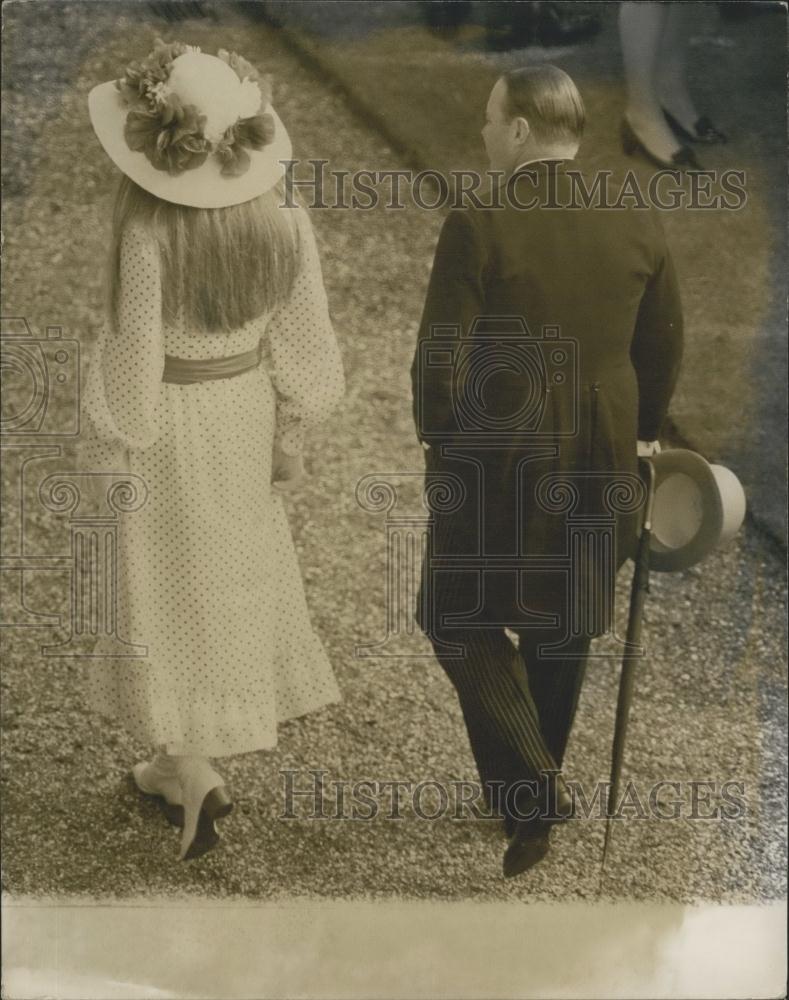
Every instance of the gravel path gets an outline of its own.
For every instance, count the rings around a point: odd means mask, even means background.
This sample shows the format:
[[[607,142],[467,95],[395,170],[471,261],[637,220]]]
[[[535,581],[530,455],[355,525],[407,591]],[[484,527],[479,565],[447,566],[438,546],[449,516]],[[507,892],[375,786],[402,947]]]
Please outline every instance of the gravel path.
[[[313,767],[326,770],[328,780],[471,780],[476,776],[451,687],[432,658],[356,658],[354,646],[380,638],[384,623],[384,516],[360,510],[354,488],[364,475],[421,470],[421,456],[411,429],[408,370],[439,219],[435,213],[377,211],[314,213],[328,292],[345,359],[349,388],[345,409],[311,438],[312,478],[290,507],[315,624],[323,635],[344,692],[343,704],[283,726],[278,750],[228,759],[222,767],[239,800],[219,850],[190,865],[176,864],[177,838],[153,805],[140,799],[127,776],[131,763],[147,754],[120,730],[88,714],[81,699],[79,663],[41,657],[39,645],[54,640],[45,629],[5,630],[2,779],[5,820],[5,886],[13,894],[108,896],[148,895],[271,898],[286,896],[547,899],[596,898],[750,901],[781,897],[785,891],[785,600],[782,560],[750,530],[698,570],[654,579],[645,628],[650,651],[640,675],[627,756],[627,774],[644,793],[656,780],[737,780],[745,783],[750,814],[739,820],[627,820],[616,832],[608,876],[597,884],[603,828],[599,821],[579,822],[555,835],[553,853],[526,877],[506,882],[501,875],[502,834],[497,824],[479,820],[421,819],[406,805],[401,820],[283,820],[282,769],[294,769],[303,788]],[[94,142],[84,109],[91,83],[113,77],[129,57],[147,52],[154,35],[243,52],[274,74],[276,103],[294,138],[297,155],[379,169],[397,168],[397,159],[261,25],[247,21],[232,8],[220,8],[219,23],[195,20],[173,29],[124,5],[35,3],[6,10],[7,145],[5,313],[27,316],[33,324],[60,323],[87,348],[96,334],[101,298],[99,267],[112,172]],[[607,777],[618,667],[616,659],[602,658],[591,664],[566,765],[568,776],[587,785]],[[26,535],[30,551],[66,551],[67,526],[36,506],[35,484],[46,472],[63,467],[67,454],[30,473]],[[37,610],[67,613],[65,577],[31,573],[26,600]],[[415,504],[415,478],[404,493]],[[416,638],[413,651],[428,652]]]

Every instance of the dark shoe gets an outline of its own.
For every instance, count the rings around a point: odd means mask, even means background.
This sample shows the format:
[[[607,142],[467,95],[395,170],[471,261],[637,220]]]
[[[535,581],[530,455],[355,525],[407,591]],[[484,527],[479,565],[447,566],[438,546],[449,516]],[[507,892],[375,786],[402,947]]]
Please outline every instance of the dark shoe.
[[[503,859],[503,875],[508,878],[522,873],[535,865],[545,857],[549,849],[549,840],[550,828],[537,821],[528,821],[516,820],[515,825],[515,830],[505,851]]]
[[[663,108],[663,113],[666,121],[677,136],[687,142],[694,142],[706,144],[726,143],[728,140],[726,135],[715,127],[707,116],[700,117],[693,126],[693,131],[689,132],[667,111]]]
[[[627,120],[623,119],[621,125],[621,135],[623,150],[627,155],[642,154],[652,162],[663,168],[675,170],[681,170],[688,169],[698,171],[703,169],[691,148],[684,145],[667,160],[653,153],[636,134]]]

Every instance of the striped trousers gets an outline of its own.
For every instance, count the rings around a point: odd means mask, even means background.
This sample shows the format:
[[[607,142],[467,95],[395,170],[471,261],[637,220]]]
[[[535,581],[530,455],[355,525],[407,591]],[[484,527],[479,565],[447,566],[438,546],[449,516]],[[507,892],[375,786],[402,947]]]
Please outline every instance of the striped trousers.
[[[509,791],[525,782],[540,781],[540,771],[557,771],[561,769],[583,681],[590,640],[584,636],[575,639],[565,648],[561,659],[539,658],[538,647],[556,640],[556,632],[528,629],[518,631],[519,647],[515,647],[503,628],[461,629],[448,628],[433,636],[435,655],[457,692],[469,739],[488,806],[495,812],[504,814]],[[459,643],[466,648],[464,657],[446,657],[437,643]],[[518,809],[529,809],[535,798],[524,789],[524,795],[516,799]]]

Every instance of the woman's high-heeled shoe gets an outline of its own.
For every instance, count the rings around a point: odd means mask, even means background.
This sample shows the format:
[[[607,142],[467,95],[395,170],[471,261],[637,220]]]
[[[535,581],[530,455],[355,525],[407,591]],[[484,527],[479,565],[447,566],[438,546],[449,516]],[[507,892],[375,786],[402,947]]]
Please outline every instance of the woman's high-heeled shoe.
[[[141,763],[134,766],[132,772],[136,785],[143,793],[159,797],[163,813],[171,824],[182,829],[180,860],[191,860],[204,854],[218,843],[219,835],[214,822],[232,812],[233,802],[221,776],[213,770],[205,759],[196,757],[178,757],[160,754],[150,763]]]
[[[638,137],[627,119],[623,119],[621,125],[621,137],[623,149],[627,155],[642,154],[653,163],[665,169],[680,170],[688,169],[698,171],[703,170],[692,149],[687,146],[683,146],[673,154],[669,160],[659,156],[650,150],[642,140]]]
[[[696,142],[711,145],[717,143],[726,143],[728,139],[727,135],[716,128],[707,116],[700,117],[693,125],[693,131],[688,130],[672,115],[664,108],[662,112],[667,123],[678,137],[686,142]]]
[[[213,770],[204,758],[187,756],[175,757],[177,774],[181,789],[181,797],[183,812],[183,825],[179,860],[191,860],[201,856],[216,846],[220,838],[215,823],[216,819],[224,818],[232,811],[233,802],[221,776]]]

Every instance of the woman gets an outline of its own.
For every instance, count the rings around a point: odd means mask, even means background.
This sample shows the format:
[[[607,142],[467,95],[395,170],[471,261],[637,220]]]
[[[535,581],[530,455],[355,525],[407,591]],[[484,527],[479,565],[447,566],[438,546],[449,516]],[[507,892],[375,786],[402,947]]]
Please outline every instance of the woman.
[[[184,44],[159,45],[142,63],[129,64],[122,79],[95,87],[89,98],[90,119],[104,149],[122,173],[114,211],[108,323],[91,370],[85,403],[94,429],[83,454],[86,470],[128,471],[144,479],[149,494],[143,508],[127,516],[119,532],[121,576],[117,631],[128,641],[148,647],[144,658],[93,659],[89,663],[90,697],[97,711],[118,717],[137,739],[159,749],[153,760],[132,769],[138,788],[161,798],[170,819],[183,825],[180,858],[196,858],[218,842],[215,821],[233,808],[230,793],[207,759],[271,748],[276,744],[278,722],[318,709],[340,699],[332,668],[311,626],[289,528],[277,489],[291,488],[302,477],[303,426],[326,418],[344,394],[341,359],[330,322],[314,235],[304,208],[283,209],[281,160],[290,159],[289,137],[269,101],[268,88],[251,65],[232,52],[210,56]]]

